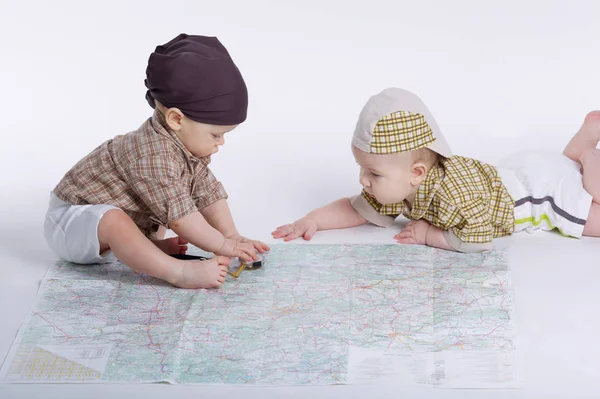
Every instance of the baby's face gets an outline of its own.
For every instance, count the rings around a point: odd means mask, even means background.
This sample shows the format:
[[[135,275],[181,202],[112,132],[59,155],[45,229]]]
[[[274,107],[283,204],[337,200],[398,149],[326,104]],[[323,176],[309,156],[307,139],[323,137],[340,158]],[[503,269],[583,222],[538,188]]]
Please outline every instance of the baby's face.
[[[382,204],[388,204],[399,203],[414,195],[416,188],[411,182],[412,176],[411,169],[413,162],[411,154],[387,154],[383,155],[366,153],[352,146],[352,150],[356,161],[360,167],[360,183],[367,193],[375,197],[378,202]]]
[[[224,137],[225,133],[229,132],[236,128],[238,125],[223,126],[200,123],[192,120],[186,117],[182,120],[182,124],[181,128],[177,134],[180,139],[187,149],[196,157],[204,157],[209,156],[218,152],[220,146],[224,145]]]

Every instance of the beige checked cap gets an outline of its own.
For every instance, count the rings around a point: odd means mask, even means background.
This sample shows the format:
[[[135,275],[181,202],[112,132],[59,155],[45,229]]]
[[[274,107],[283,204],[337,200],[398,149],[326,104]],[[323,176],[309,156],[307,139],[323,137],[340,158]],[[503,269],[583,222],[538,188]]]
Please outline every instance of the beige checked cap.
[[[446,158],[452,157],[452,153],[437,124],[430,112],[420,98],[408,91],[397,88],[388,88],[370,98],[361,112],[354,133],[352,144],[360,150],[368,153],[379,154],[391,154],[411,151],[426,147]]]

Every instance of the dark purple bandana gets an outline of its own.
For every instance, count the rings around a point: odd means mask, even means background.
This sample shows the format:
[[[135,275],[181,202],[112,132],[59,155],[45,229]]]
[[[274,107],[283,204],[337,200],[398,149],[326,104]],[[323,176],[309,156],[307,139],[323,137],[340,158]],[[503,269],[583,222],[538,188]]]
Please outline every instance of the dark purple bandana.
[[[216,37],[194,36],[181,34],[167,43],[157,48],[150,56],[147,67],[145,84],[148,89],[146,98],[153,109],[155,99],[168,108],[173,107],[179,108],[187,117],[198,122],[219,125],[233,125],[241,123],[247,118],[248,95],[246,86],[242,76],[226,49]]]

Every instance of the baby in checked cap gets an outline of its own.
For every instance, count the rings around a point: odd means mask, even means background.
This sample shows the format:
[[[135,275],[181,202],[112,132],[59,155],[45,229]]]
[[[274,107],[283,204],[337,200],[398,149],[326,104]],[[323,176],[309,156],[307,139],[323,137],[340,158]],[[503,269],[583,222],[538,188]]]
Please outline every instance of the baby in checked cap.
[[[146,73],[147,99],[155,113],[136,130],[106,141],[77,163],[64,177],[52,192],[44,226],[45,236],[50,248],[63,259],[80,264],[102,263],[117,258],[137,272],[142,272],[184,288],[209,288],[221,286],[225,280],[230,257],[239,257],[249,261],[258,259],[257,251],[262,253],[270,249],[264,243],[243,237],[237,231],[227,203],[227,193],[208,167],[212,156],[224,143],[224,136],[245,121],[248,102],[247,88],[241,74],[227,51],[217,38],[182,34],[157,48],[150,56]],[[188,242],[220,256],[204,261],[181,260],[167,255],[178,255],[186,252]],[[163,239],[167,228],[172,229],[179,237]]]
[[[352,142],[352,151],[360,169],[361,194],[354,197],[341,199],[313,211],[295,223],[282,226],[273,232],[273,237],[287,241],[302,237],[309,241],[317,231],[352,227],[368,223],[384,227],[390,226],[400,214],[411,220],[395,238],[399,243],[428,245],[433,247],[462,252],[479,252],[492,249],[492,240],[518,231],[557,230],[567,237],[600,236],[600,150],[595,148],[600,140],[600,111],[591,112],[586,117],[582,126],[569,143],[563,153],[528,152],[511,156],[496,167],[468,158],[453,155],[436,122],[424,103],[415,95],[402,89],[390,88],[370,98],[360,114]]]

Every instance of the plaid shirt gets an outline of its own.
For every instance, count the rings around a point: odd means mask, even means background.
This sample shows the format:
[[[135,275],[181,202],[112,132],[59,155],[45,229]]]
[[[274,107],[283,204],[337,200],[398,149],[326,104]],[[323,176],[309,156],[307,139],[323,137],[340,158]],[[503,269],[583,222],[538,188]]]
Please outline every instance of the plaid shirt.
[[[105,142],[81,160],[67,173],[54,190],[55,195],[62,200],[76,205],[91,204],[107,204],[116,206],[126,212],[143,232],[149,236],[158,229],[159,225],[166,226],[170,223],[222,199],[227,199],[227,195],[222,185],[216,179],[209,169],[210,157],[197,158],[192,155],[174,133],[164,127],[164,118],[156,110],[153,117],[149,119],[137,130],[128,134],[118,136]]]
[[[450,158],[442,158],[429,172],[424,182],[419,186],[412,209],[404,203],[382,205],[363,190],[362,195],[379,214],[396,217],[401,214],[412,220],[424,219],[439,228],[451,232],[464,242],[481,244],[490,242],[495,238],[511,234],[514,229],[514,202],[494,167],[469,158],[454,156]]]

